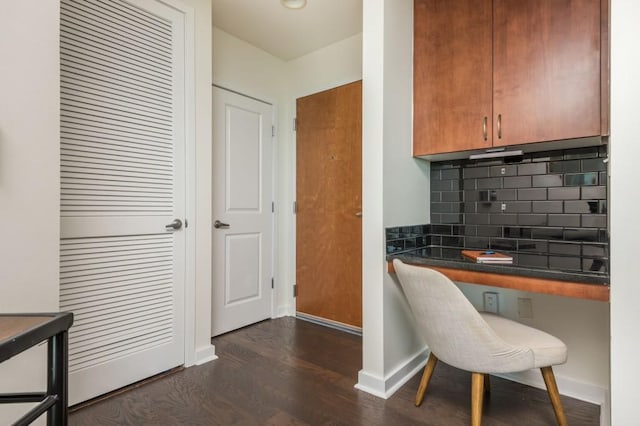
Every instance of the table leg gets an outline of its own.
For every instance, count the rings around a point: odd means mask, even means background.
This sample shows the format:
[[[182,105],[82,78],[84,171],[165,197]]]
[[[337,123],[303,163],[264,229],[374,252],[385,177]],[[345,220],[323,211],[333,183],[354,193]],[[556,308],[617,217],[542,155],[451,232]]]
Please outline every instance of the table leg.
[[[48,367],[47,394],[57,396],[57,401],[50,409],[47,415],[47,426],[66,426],[68,419],[68,338],[68,331],[62,331],[54,336],[50,337],[48,343]]]

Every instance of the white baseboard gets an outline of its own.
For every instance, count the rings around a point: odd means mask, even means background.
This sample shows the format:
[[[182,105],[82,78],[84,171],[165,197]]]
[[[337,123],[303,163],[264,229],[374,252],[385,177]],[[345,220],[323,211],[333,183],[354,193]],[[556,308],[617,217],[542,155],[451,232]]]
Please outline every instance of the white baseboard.
[[[215,348],[213,345],[209,345],[204,347],[196,349],[195,360],[195,365],[201,365],[208,362],[212,361],[218,358],[215,354]]]
[[[287,305],[283,306],[278,306],[276,310],[276,314],[274,318],[277,318],[289,316],[293,316],[296,314],[295,313],[292,306],[290,305]]]
[[[600,406],[600,426],[610,426],[610,403],[609,390],[598,386],[582,382],[562,376],[556,375],[556,380],[560,394]],[[546,387],[539,370],[530,370],[522,372],[503,374],[496,374],[496,376],[519,383],[538,388],[546,391]]]
[[[369,373],[361,369],[358,374],[358,383],[354,386],[358,389],[384,399],[388,399],[403,385],[422,369],[426,363],[429,351],[425,348],[409,358],[392,372],[387,375],[383,378]]]

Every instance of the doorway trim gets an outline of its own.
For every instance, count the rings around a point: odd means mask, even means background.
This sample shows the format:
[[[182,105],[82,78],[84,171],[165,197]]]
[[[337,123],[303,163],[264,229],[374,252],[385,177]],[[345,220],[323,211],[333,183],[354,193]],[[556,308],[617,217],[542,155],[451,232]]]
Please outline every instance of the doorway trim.
[[[185,105],[185,158],[186,162],[185,173],[186,186],[185,191],[185,215],[188,223],[193,225],[185,227],[185,261],[184,328],[185,343],[184,363],[185,367],[197,365],[216,359],[214,348],[211,344],[203,348],[197,348],[196,329],[196,235],[199,227],[196,221],[196,194],[197,180],[196,157],[196,116],[195,105],[196,101],[195,56],[195,10],[180,0],[156,0],[159,2],[171,7],[185,16],[185,77],[184,81]]]

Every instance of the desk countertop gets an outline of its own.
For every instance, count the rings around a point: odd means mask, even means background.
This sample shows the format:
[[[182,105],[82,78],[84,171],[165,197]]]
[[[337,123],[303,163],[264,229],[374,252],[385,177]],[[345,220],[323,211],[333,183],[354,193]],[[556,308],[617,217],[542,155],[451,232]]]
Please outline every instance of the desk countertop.
[[[512,265],[481,264],[461,259],[455,260],[433,258],[409,254],[388,255],[389,271],[393,272],[392,259],[397,258],[406,263],[436,269],[455,281],[506,288],[531,292],[551,294],[569,297],[605,301],[609,301],[609,277],[604,275],[564,272],[545,269],[526,268]]]

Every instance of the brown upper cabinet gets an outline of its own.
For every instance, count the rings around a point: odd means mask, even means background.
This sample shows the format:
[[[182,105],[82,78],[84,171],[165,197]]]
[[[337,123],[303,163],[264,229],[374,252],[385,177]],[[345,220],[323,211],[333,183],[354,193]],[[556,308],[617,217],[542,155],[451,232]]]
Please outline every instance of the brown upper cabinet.
[[[419,156],[531,143],[598,136],[608,134],[608,0],[414,0],[414,155]]]

